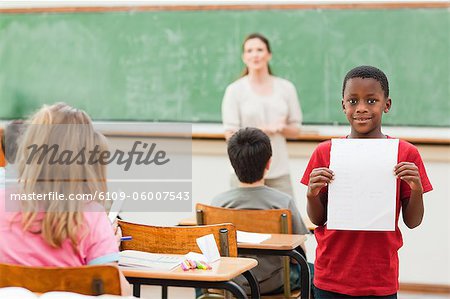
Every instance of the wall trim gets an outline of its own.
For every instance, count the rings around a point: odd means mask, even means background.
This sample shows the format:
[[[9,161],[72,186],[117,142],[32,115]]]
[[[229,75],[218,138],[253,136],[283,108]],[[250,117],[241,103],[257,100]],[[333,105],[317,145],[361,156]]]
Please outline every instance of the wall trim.
[[[429,284],[411,283],[400,283],[399,290],[403,292],[421,293],[444,294],[450,294],[450,285]]]
[[[55,13],[104,12],[110,12],[131,11],[135,12],[148,11],[196,11],[219,10],[277,10],[320,9],[400,9],[423,8],[450,8],[450,2],[423,2],[395,2],[373,3],[359,3],[313,4],[272,4],[250,5],[248,4],[230,5],[225,4],[223,5],[161,5],[129,6],[85,6],[63,7],[40,7],[18,8],[0,8],[0,14],[14,14],[19,13],[23,14],[30,13]]]

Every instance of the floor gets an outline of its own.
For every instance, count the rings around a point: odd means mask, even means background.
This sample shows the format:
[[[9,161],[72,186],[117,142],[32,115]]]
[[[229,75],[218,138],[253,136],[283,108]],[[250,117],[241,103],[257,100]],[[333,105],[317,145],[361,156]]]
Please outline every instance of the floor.
[[[398,294],[398,299],[446,299],[450,298],[450,294],[429,294],[411,293],[407,293],[403,292]]]
[[[402,292],[398,294],[398,299],[450,299],[450,294],[430,294],[410,293]],[[187,288],[169,288],[168,292],[169,294],[169,299],[194,299],[194,293],[193,289]],[[142,286],[142,294],[141,298],[146,299],[150,299],[161,298],[161,294],[160,287],[156,286]]]

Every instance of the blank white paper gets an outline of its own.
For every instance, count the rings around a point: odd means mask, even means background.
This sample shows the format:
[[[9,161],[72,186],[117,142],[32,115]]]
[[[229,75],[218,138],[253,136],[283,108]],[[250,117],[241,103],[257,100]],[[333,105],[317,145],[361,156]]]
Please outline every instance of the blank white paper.
[[[334,180],[329,184],[328,193],[327,228],[339,230],[386,231],[395,231],[396,186],[396,178],[394,172],[394,167],[397,163],[399,139],[332,139],[330,158],[330,168],[335,174]]]
[[[237,242],[240,243],[249,243],[258,244],[263,242],[271,237],[271,234],[253,233],[241,231],[237,230]]]
[[[196,239],[196,242],[202,253],[207,259],[208,260],[206,261],[211,263],[216,261],[220,259],[220,254],[213,234],[209,234]]]
[[[152,253],[133,250],[124,250],[119,253],[119,265],[124,266],[138,268],[144,268],[160,270],[169,270],[174,268],[179,265],[182,261],[184,257]]]
[[[116,219],[122,207],[125,200],[117,199],[113,201],[110,211],[108,214],[108,217],[111,223],[113,223]]]

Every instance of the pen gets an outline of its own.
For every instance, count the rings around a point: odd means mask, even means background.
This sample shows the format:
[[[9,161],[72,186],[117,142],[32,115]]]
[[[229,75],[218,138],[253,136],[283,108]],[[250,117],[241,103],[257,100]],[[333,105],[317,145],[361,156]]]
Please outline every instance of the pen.
[[[132,240],[132,236],[125,236],[121,237],[120,241],[127,241]]]

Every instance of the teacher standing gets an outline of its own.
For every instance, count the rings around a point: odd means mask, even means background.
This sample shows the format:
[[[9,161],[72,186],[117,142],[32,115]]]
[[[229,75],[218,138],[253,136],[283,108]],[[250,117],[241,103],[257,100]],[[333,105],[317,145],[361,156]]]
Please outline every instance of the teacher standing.
[[[261,34],[255,33],[249,35],[243,42],[242,60],[246,66],[241,78],[230,84],[226,89],[222,104],[222,117],[225,130],[225,137],[227,141],[238,129],[245,127],[256,127],[265,132],[270,138],[273,150],[272,162],[268,173],[265,178],[265,185],[294,196],[290,178],[286,138],[295,138],[299,135],[302,115],[295,86],[290,81],[274,76],[269,65],[272,55],[268,39]]]

